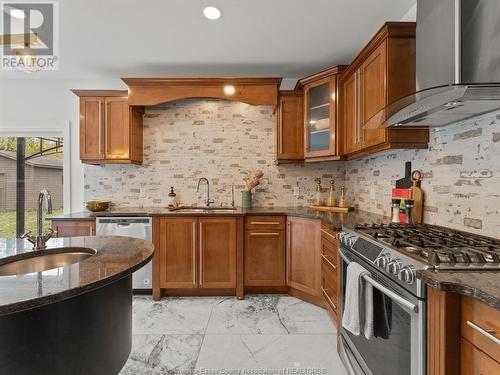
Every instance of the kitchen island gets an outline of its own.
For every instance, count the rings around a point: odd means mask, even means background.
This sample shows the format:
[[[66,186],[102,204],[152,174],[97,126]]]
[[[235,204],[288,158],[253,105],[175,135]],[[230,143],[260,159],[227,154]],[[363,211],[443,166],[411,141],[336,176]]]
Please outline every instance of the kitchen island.
[[[0,239],[0,337],[0,374],[117,374],[130,355],[132,330],[132,273],[151,260],[155,248],[150,242],[126,237],[76,237],[51,239],[47,244],[48,248],[34,253],[30,244],[23,240],[11,239]],[[62,258],[60,254],[81,256],[75,262]],[[44,257],[53,260],[42,262],[35,259]],[[15,273],[16,268],[24,271]],[[55,258],[56,266],[52,267]]]

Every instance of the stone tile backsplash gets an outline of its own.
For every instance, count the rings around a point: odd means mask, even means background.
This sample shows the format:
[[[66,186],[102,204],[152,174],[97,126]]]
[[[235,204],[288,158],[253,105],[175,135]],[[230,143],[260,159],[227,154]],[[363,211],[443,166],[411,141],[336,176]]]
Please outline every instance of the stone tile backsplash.
[[[231,200],[231,187],[234,183],[236,205],[241,206],[241,191],[244,187],[243,174],[250,169],[262,169],[264,173],[264,183],[254,194],[254,206],[303,206],[312,202],[314,195],[314,179],[321,176],[324,187],[329,186],[330,178],[337,179],[339,188],[344,179],[344,164],[336,162],[327,162],[314,165],[289,164],[275,166],[275,115],[271,106],[253,106],[237,102],[207,99],[188,99],[169,103],[147,109],[144,120],[144,164],[140,166],[123,165],[85,166],[85,198],[108,198],[120,206],[166,206],[170,185],[175,188],[179,200],[186,204],[202,204],[207,191],[204,183],[200,188],[200,193],[196,194],[196,183],[201,176],[210,179],[211,195],[217,203],[229,204]],[[300,196],[294,196],[293,191],[298,184]]]
[[[348,196],[355,202],[357,207],[369,211],[389,215],[390,209],[390,191],[396,180],[404,176],[404,161],[411,161],[413,169],[420,169],[423,173],[422,187],[425,195],[424,214],[425,222],[500,238],[500,113],[486,115],[466,124],[458,124],[431,130],[429,150],[406,150],[390,151],[363,159],[346,162],[346,184],[350,190]]]
[[[85,198],[110,198],[119,206],[166,206],[170,186],[174,187],[180,201],[186,204],[202,204],[205,197],[205,185],[197,195],[196,184],[199,177],[206,177],[210,180],[212,196],[217,203],[229,204],[231,200],[231,187],[234,183],[236,205],[240,206],[244,172],[255,167],[264,170],[264,184],[254,194],[254,206],[301,206],[310,204],[314,198],[314,179],[321,176],[325,189],[331,178],[336,179],[338,189],[346,184],[349,200],[359,209],[388,215],[390,210],[390,193],[395,181],[404,175],[404,161],[412,161],[414,169],[422,169],[424,178],[422,185],[425,195],[425,222],[492,236],[500,238],[500,113],[487,115],[470,123],[453,125],[445,128],[431,130],[429,149],[390,151],[362,159],[345,162],[328,162],[316,164],[293,164],[275,165],[275,114],[270,106],[253,106],[236,102],[207,99],[192,99],[178,101],[147,109],[144,121],[144,164],[140,166],[125,165],[85,166]],[[292,192],[298,183],[300,194],[297,198]]]

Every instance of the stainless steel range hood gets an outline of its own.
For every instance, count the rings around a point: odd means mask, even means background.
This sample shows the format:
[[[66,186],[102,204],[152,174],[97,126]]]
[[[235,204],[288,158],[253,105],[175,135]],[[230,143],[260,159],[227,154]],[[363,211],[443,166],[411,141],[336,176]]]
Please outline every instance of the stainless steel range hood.
[[[416,69],[417,92],[395,102],[377,114],[366,124],[364,128],[395,127],[400,126],[417,127],[442,127],[500,109],[500,0],[417,0]]]

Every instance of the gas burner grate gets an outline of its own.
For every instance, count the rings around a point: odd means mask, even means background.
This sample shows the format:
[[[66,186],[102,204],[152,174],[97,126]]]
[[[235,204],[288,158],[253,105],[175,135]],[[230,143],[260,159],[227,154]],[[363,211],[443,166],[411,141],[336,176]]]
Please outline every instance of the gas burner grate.
[[[452,265],[495,265],[500,269],[500,241],[495,239],[485,237],[441,227],[425,224],[419,225],[389,224],[367,224],[355,226],[356,230],[378,241],[392,246],[397,249],[422,259],[433,265],[445,264]]]

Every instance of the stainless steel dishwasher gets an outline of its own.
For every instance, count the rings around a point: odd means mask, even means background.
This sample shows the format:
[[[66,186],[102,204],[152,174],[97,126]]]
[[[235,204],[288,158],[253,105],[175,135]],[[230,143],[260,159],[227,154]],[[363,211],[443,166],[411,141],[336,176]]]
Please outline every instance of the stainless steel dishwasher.
[[[149,217],[97,217],[96,222],[96,236],[124,236],[137,238],[149,241],[152,241],[152,219]],[[133,292],[137,294],[151,294],[152,290],[152,262],[148,262],[145,266],[133,273]]]

